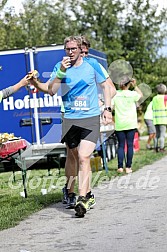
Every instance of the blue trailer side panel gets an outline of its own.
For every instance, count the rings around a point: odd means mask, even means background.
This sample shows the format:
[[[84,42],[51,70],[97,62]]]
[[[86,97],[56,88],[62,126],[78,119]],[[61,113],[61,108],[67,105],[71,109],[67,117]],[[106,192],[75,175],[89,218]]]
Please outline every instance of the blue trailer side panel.
[[[28,98],[28,93],[27,89],[23,87],[17,92],[8,98],[3,100],[0,104],[0,113],[1,117],[0,132],[4,132],[13,133],[17,136],[21,136],[21,137],[26,139],[30,142],[32,142],[32,138],[31,127],[20,127],[21,119],[25,117],[30,118],[30,111],[28,107],[27,109],[29,103]],[[11,50],[13,51],[0,52],[0,64],[1,68],[0,75],[0,89],[5,88],[18,82],[22,78],[26,75],[30,68],[29,60],[29,56],[25,52],[24,50]]]
[[[42,99],[45,101],[44,106],[40,106],[38,109],[39,118],[40,132],[40,136],[41,142],[50,143],[56,142],[60,142],[61,140],[62,129],[61,120],[61,114],[60,112],[62,100],[60,90],[58,90],[58,93],[52,97],[42,92],[38,92],[38,98]],[[56,63],[62,60],[63,56],[65,56],[65,52],[62,45],[61,46],[57,46],[37,48],[34,52],[34,68],[38,70],[39,73],[39,77],[40,81],[45,83],[50,78],[50,74],[51,74]],[[47,122],[49,123],[45,123],[45,121]]]

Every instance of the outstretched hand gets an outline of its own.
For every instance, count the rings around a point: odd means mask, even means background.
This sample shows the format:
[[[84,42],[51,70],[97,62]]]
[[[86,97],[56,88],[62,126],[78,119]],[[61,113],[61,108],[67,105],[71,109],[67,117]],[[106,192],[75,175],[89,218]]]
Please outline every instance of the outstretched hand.
[[[19,81],[20,85],[23,86],[27,86],[29,83],[28,75],[27,75]]]

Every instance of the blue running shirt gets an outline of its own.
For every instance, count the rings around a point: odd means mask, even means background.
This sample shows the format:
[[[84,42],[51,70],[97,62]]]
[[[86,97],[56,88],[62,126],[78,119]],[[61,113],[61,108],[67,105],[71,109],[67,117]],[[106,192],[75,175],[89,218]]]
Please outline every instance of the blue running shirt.
[[[94,116],[100,115],[100,111],[98,103],[98,90],[97,85],[102,83],[107,79],[104,75],[98,62],[94,58],[94,60],[88,63],[85,59],[82,64],[78,67],[72,66],[66,70],[66,77],[62,79],[61,84],[62,99],[63,101],[65,111],[64,118],[75,119],[88,118]],[[51,75],[51,81],[56,77],[56,71],[60,68],[61,62],[58,62],[55,66]]]

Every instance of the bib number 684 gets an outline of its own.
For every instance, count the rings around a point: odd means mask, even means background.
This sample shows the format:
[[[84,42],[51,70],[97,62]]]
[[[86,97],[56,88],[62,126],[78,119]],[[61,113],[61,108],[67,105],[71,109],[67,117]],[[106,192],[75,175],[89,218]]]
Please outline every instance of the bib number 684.
[[[86,101],[76,100],[74,103],[75,107],[86,107]]]

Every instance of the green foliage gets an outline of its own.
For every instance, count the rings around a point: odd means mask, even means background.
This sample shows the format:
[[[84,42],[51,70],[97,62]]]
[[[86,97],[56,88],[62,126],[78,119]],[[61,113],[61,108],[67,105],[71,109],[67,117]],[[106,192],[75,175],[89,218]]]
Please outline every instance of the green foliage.
[[[117,1],[93,0],[89,2],[82,1],[78,0],[69,1],[70,8],[74,15],[75,19],[78,24],[78,30],[80,34],[86,34],[88,38],[90,38],[92,47],[104,51],[110,58],[111,56],[113,61],[114,57],[118,58],[121,53],[122,55],[122,47],[120,39],[119,22],[119,13],[123,10],[123,6],[119,0]]]
[[[7,2],[7,0],[2,0],[0,3],[0,10],[2,10]]]
[[[34,4],[34,1],[28,0],[30,1],[25,2],[24,6],[24,10],[25,10],[23,14],[20,14],[20,21],[19,25],[21,26],[24,31],[25,41],[25,46],[31,47],[32,46],[38,46],[54,44],[62,44],[64,37],[64,30],[66,30],[66,14],[64,8],[64,7],[60,2],[56,5],[54,6],[49,3],[41,1],[37,2],[39,3]]]
[[[122,36],[122,40],[124,55],[125,59],[129,61],[132,65],[134,70],[134,75],[140,80],[152,86],[155,81],[155,77],[153,73],[153,65],[155,65],[158,58],[159,57],[158,52],[159,48],[163,46],[163,39],[167,36],[166,29],[162,28],[162,23],[166,21],[166,10],[162,10],[158,16],[157,11],[157,6],[151,5],[149,0],[147,1],[138,0],[131,3],[131,1],[127,1],[128,3],[128,7],[131,6],[131,9],[128,13],[128,9],[126,10],[127,14],[124,21],[122,28],[123,31]]]

